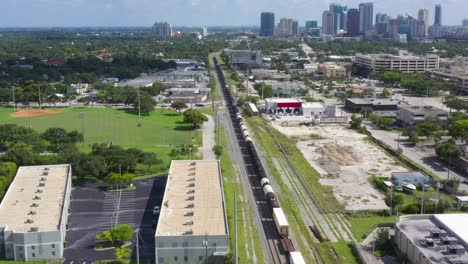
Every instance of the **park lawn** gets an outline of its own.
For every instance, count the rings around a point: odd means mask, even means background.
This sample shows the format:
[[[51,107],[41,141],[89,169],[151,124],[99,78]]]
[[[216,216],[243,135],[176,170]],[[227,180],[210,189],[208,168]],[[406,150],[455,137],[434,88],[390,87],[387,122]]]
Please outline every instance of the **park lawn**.
[[[158,109],[147,115],[143,115],[140,122],[142,126],[138,126],[139,121],[138,116],[133,110],[98,108],[60,108],[65,112],[61,114],[38,117],[31,118],[32,129],[42,132],[51,127],[61,127],[67,130],[77,130],[82,133],[82,123],[80,117],[81,112],[85,112],[84,127],[85,146],[82,151],[90,151],[91,144],[98,143],[110,143],[121,146],[125,148],[137,148],[144,151],[155,152],[165,165],[169,163],[171,159],[168,154],[173,146],[184,144],[193,144],[198,146],[202,144],[202,137],[201,130],[193,131],[190,124],[183,123],[183,116],[175,111],[167,109]],[[0,108],[0,123],[10,123],[29,127],[29,118],[14,118],[9,115],[14,112],[12,109]]]
[[[360,215],[352,216],[348,217],[348,221],[352,224],[350,229],[356,239],[361,242],[365,239],[366,235],[376,228],[377,224],[382,223],[394,223],[398,220],[396,215],[392,216],[381,216],[373,214],[367,215]]]

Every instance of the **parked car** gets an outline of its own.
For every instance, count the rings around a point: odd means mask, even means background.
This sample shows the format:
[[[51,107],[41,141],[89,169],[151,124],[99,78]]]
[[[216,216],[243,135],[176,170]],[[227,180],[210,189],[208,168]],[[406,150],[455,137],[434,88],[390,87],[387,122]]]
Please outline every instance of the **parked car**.
[[[160,206],[154,206],[153,210],[153,214],[156,215],[158,215],[160,212]]]

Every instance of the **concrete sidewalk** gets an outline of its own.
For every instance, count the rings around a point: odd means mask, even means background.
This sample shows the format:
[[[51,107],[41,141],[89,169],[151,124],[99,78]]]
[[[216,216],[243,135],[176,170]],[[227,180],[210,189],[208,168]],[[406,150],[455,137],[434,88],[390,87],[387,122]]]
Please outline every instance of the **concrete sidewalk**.
[[[214,132],[215,126],[214,122],[213,117],[209,115],[205,115],[208,119],[208,121],[203,124],[202,132],[203,136],[203,142],[202,151],[203,159],[206,160],[214,160],[217,158],[216,157],[213,151],[213,147],[215,146],[215,137]]]

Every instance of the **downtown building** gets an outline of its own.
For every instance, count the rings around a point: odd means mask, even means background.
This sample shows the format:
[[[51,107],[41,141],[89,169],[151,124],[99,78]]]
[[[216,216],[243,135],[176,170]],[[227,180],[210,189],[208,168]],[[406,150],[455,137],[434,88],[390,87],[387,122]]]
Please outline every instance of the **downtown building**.
[[[387,14],[383,13],[377,13],[376,16],[375,26],[375,30],[378,35],[384,35],[388,33],[389,27],[389,21],[390,17]]]
[[[261,13],[261,17],[260,36],[266,37],[273,36],[274,36],[275,32],[275,14],[271,12],[263,12]]]
[[[347,23],[346,27],[347,31],[346,36],[359,36],[360,34],[359,28],[360,22],[360,13],[358,9],[352,8],[348,10],[347,15]]]
[[[442,36],[442,6],[439,4],[435,6],[435,11],[434,24],[429,28],[430,37],[435,39],[437,38],[441,38]]]
[[[330,11],[324,11],[322,15],[322,34],[325,35],[334,35],[334,17],[332,12]]]
[[[330,4],[330,10],[329,10],[333,15],[333,34],[338,34],[346,29],[347,21],[347,6],[338,4],[337,3],[334,3]]]
[[[278,35],[282,37],[293,37],[298,35],[298,21],[291,18],[281,18],[279,24],[278,22],[277,31]]]
[[[71,192],[71,180],[72,176],[71,165],[66,164],[62,165],[28,166],[20,167],[0,206],[0,254],[7,259],[12,259],[16,261],[37,261],[63,258],[64,243],[66,233]]]
[[[361,3],[360,5],[359,3],[360,20],[360,24],[359,29],[360,27],[360,33],[366,36],[371,36],[373,32],[373,3]]]
[[[172,25],[167,22],[156,22],[153,26],[152,30],[156,37],[160,39],[168,39],[172,37]]]
[[[417,56],[409,54],[406,50],[400,50],[398,55],[386,54],[356,54],[354,64],[377,72],[390,71],[398,71],[404,73],[423,73],[428,70],[439,69],[439,57],[434,54],[426,54],[426,56]]]

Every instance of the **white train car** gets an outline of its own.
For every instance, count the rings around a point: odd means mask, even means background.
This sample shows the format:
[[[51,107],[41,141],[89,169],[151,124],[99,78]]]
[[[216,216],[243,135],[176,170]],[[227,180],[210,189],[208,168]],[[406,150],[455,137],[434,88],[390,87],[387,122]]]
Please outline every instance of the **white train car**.
[[[290,263],[293,264],[306,264],[306,263],[301,253],[296,251],[297,252],[290,252]]]
[[[278,231],[281,237],[286,238],[289,236],[289,225],[287,221],[286,217],[282,209],[283,208],[273,208],[273,217]],[[266,185],[265,187],[269,186],[270,185]]]

